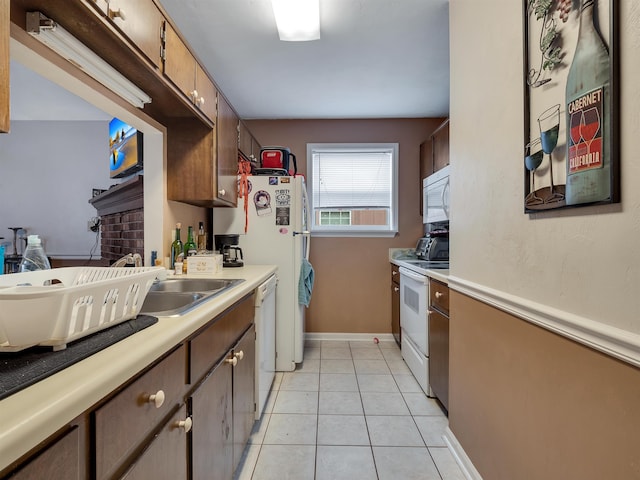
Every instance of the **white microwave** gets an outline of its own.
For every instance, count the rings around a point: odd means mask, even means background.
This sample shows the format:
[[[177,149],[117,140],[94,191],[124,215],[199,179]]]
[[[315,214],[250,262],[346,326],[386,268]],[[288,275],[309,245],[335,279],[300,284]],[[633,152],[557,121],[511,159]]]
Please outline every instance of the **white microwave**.
[[[450,166],[448,165],[431,175],[423,179],[423,223],[428,224],[449,221],[449,197],[450,187],[449,174]]]

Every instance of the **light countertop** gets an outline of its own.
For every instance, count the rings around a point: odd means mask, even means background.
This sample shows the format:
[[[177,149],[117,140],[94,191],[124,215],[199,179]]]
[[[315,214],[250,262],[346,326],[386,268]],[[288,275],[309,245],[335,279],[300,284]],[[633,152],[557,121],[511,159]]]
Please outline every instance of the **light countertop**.
[[[409,268],[413,270],[412,266],[405,263],[402,259],[411,256],[416,249],[410,248],[391,248],[389,251],[389,262],[397,266]],[[442,282],[448,285],[449,269],[420,269],[420,273],[423,273],[429,277]]]
[[[277,271],[276,265],[250,265],[244,267],[224,269],[221,273],[211,275],[212,278],[245,279],[243,282],[178,318],[158,317],[158,322],[47,378],[0,401],[0,471],[95,404],[181,342],[227,308],[241,299]]]

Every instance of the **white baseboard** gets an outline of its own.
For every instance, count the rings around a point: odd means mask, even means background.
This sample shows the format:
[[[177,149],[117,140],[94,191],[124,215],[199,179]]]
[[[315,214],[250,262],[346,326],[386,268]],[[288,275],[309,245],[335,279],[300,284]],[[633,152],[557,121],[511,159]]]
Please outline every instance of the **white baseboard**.
[[[467,480],[482,480],[481,476],[474,466],[471,461],[451,430],[447,427],[443,437],[447,446],[454,457],[455,460]]]
[[[346,341],[361,341],[374,342],[376,337],[379,342],[395,342],[393,335],[389,333],[340,333],[318,332],[305,332],[305,340],[323,340]]]

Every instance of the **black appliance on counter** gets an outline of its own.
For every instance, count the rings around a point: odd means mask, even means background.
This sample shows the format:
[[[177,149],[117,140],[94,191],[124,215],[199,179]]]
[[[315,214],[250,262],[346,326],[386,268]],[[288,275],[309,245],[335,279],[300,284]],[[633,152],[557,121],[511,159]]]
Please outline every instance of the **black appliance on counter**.
[[[420,238],[416,246],[415,253],[417,257],[423,260],[449,262],[449,232],[446,230],[434,230],[426,234],[425,237]]]
[[[219,234],[214,236],[215,240],[215,249],[223,255],[223,267],[243,267],[243,256],[241,248],[237,246],[239,242],[239,234]]]

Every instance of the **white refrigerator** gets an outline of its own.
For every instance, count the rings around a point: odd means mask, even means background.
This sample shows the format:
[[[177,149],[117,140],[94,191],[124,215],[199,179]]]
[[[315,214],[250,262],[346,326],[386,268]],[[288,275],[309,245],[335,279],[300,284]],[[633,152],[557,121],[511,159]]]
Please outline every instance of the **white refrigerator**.
[[[245,198],[239,198],[237,208],[213,208],[213,234],[239,234],[239,246],[241,247],[245,264],[274,264],[278,266],[278,283],[276,291],[276,371],[293,371],[304,358],[305,306],[299,303],[298,288],[303,258],[309,259],[310,236],[309,231],[309,209],[304,177],[278,176],[248,176],[249,187],[247,215],[248,226],[245,234]]]

